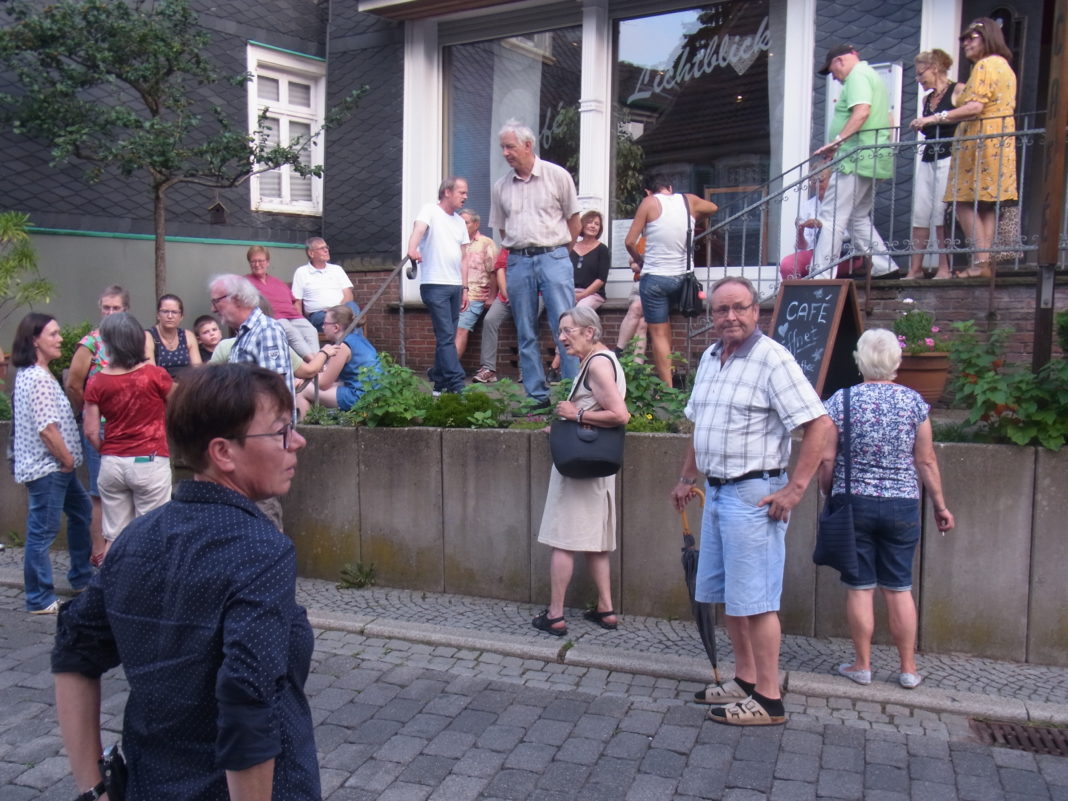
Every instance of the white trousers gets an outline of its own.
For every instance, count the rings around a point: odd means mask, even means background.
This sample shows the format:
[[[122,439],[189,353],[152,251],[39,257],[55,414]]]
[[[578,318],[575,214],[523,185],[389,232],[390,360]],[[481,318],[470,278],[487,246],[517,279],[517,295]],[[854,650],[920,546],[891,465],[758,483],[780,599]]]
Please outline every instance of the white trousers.
[[[875,179],[835,171],[832,175],[820,206],[819,220],[821,224],[810,271],[811,276],[825,279],[834,277],[833,271],[827,269],[833,262],[837,261],[847,232],[849,233],[855,255],[870,255],[872,262],[872,275],[881,275],[895,271],[897,267],[890,258],[884,241],[872,222],[875,186]]]

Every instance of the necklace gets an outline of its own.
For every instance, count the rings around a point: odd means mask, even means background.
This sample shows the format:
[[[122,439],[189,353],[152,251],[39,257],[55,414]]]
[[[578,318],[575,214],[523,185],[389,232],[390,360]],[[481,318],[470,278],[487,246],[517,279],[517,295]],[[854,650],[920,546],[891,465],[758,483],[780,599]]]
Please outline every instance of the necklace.
[[[949,86],[948,82],[939,89],[937,87],[928,97],[928,108],[932,110],[935,109],[942,98],[945,94]]]

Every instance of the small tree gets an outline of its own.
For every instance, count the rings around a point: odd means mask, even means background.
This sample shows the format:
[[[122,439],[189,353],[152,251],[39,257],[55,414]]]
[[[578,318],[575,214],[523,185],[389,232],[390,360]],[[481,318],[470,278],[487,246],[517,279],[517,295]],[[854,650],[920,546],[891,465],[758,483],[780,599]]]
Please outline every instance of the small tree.
[[[20,308],[38,303],[47,303],[54,289],[50,282],[39,275],[36,260],[36,256],[28,235],[29,217],[22,213],[9,211],[0,213],[0,326]]]
[[[20,95],[0,94],[0,119],[18,133],[50,144],[54,165],[73,159],[89,164],[87,178],[97,180],[110,168],[125,177],[147,172],[153,199],[156,292],[162,295],[166,286],[166,192],[181,183],[217,188],[237,187],[255,174],[288,165],[301,176],[322,176],[324,166],[305,164],[303,153],[326,130],[349,116],[366,87],[354,91],[327,115],[322,128],[288,143],[270,144],[265,109],[253,134],[235,129],[220,107],[212,105],[210,122],[193,112],[205,88],[220,82],[218,72],[205,55],[209,38],[184,0],[65,0],[40,8],[22,0],[1,0],[13,23],[0,31],[0,62],[7,65],[23,91]],[[244,85],[252,76],[245,72],[228,78],[230,84]]]

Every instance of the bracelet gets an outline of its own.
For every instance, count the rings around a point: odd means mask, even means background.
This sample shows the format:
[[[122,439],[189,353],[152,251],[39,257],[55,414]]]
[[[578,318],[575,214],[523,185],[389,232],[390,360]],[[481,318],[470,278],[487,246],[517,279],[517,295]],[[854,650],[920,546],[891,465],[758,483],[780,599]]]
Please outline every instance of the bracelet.
[[[582,424],[582,419],[586,409],[579,409],[577,412],[576,422],[580,425]]]
[[[680,476],[677,483],[683,484],[689,486],[696,486],[698,479],[696,478],[688,478]]]
[[[327,361],[330,357],[330,356],[324,349],[320,349],[317,353],[323,354],[327,359]]]

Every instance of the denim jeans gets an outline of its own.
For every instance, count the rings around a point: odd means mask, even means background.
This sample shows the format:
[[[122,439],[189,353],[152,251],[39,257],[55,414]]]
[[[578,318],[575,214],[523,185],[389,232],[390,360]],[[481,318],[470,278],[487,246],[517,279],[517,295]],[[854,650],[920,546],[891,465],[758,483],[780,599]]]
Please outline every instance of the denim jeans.
[[[779,610],[785,561],[785,537],[787,522],[773,520],[768,514],[769,507],[757,506],[763,498],[778,491],[788,483],[787,475],[783,474],[776,477],[756,478],[727,484],[714,488],[706,485],[706,490],[695,593],[696,600],[707,603],[725,603],[727,615],[748,616]]]
[[[539,291],[544,301],[552,333],[561,354],[561,373],[564,378],[574,378],[578,371],[578,359],[569,355],[559,343],[558,330],[559,319],[562,314],[575,306],[573,270],[567,249],[561,246],[547,253],[534,256],[525,256],[511,252],[508,257],[507,276],[508,293],[517,333],[520,369],[527,394],[539,402],[549,402],[549,391],[539,350],[538,327]]]
[[[892,591],[906,591],[912,588],[912,566],[921,531],[921,508],[919,499],[852,495],[852,502],[858,561],[858,576],[842,576],[842,582],[851,589],[871,589],[877,586]],[[830,500],[830,509],[833,511],[846,504],[846,495],[833,495]]]
[[[68,522],[67,533],[70,567],[67,578],[72,588],[81,589],[87,585],[92,575],[89,559],[91,551],[89,528],[92,511],[91,503],[75,472],[66,473],[57,471],[27,483],[29,498],[24,557],[24,578],[27,610],[34,611],[46,608],[56,600],[49,549],[58,532],[62,513],[66,513]]]
[[[455,345],[455,337],[462,299],[462,285],[422,284],[420,288],[420,295],[430,314],[436,342],[434,366],[427,373],[433,383],[435,391],[460,392],[464,387],[465,374],[459,362]]]

